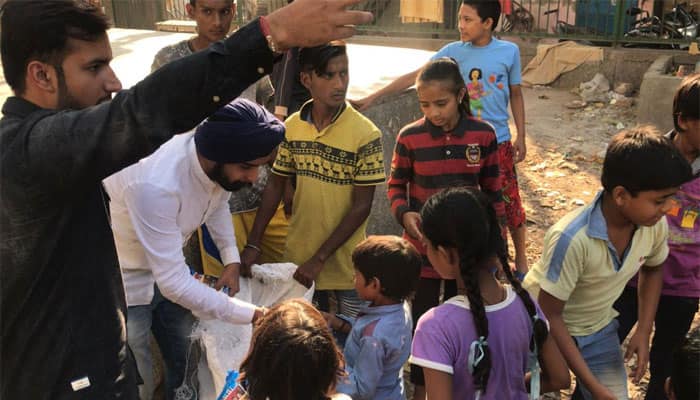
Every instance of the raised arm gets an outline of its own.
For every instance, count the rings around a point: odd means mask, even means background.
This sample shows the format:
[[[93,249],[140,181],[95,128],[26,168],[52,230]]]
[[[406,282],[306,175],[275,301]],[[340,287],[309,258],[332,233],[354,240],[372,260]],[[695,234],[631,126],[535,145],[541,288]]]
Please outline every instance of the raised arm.
[[[414,85],[420,69],[413,71],[399,77],[389,84],[376,92],[364,98],[357,100],[350,100],[354,107],[361,111],[365,110],[378,100],[384,97],[399,93]]]
[[[214,44],[205,50],[165,65],[130,89],[121,92],[111,101],[79,111],[65,111],[48,116],[37,122],[32,141],[25,143],[18,141],[14,146],[19,158],[26,160],[42,160],[31,167],[37,178],[61,191],[70,192],[73,184],[83,180],[99,181],[148,154],[174,134],[189,130],[213,112],[236,97],[247,87],[271,71],[274,55],[268,46],[268,41],[262,32],[260,22],[256,20],[240,29],[225,40]],[[350,26],[371,21],[371,13],[346,10],[360,0],[298,0],[268,15],[269,38],[280,51],[295,46],[309,46],[352,35],[355,30]]]

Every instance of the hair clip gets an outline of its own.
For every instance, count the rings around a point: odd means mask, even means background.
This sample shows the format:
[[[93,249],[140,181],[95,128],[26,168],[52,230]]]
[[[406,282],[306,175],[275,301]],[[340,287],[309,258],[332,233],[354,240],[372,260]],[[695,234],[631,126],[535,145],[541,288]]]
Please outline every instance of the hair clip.
[[[470,374],[473,374],[475,369],[483,359],[485,356],[485,349],[488,345],[488,341],[482,336],[476,340],[471,343],[470,348],[468,362],[468,367]]]

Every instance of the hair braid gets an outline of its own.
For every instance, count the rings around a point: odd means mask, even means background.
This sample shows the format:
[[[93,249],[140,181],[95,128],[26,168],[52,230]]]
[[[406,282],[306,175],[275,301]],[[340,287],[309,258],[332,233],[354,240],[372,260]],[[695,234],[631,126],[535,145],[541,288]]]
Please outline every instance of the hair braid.
[[[478,278],[473,268],[476,267],[474,258],[467,255],[460,254],[460,272],[466,288],[466,294],[469,301],[469,305],[475,325],[478,338],[482,337],[488,340],[489,331],[486,313],[481,294]],[[483,344],[484,357],[474,365],[472,374],[476,389],[485,392],[490,374],[491,364],[490,350],[487,344]]]
[[[524,290],[519,280],[514,277],[509,265],[507,255],[506,244],[505,240],[498,229],[492,229],[491,238],[496,244],[497,254],[503,270],[510,284],[523,303],[533,323],[533,335],[530,342],[530,349],[534,350],[534,344],[536,343],[538,349],[541,349],[544,342],[548,334],[548,330],[545,322],[541,319],[537,317],[537,311],[534,302],[526,290]],[[492,207],[487,207],[488,215],[490,222],[489,226],[499,226],[495,211]]]

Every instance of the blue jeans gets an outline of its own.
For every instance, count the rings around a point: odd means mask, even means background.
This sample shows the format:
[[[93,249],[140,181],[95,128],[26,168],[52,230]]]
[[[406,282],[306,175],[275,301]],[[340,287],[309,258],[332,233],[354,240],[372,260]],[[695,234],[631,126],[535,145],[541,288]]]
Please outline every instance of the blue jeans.
[[[617,332],[619,324],[616,318],[599,331],[587,336],[573,336],[588,367],[599,382],[609,390],[620,400],[628,400],[627,383],[627,373],[625,368],[623,356]],[[572,397],[573,400],[578,400],[582,399],[589,400],[593,399],[592,395],[581,382],[577,380],[576,389]]]
[[[337,307],[336,312],[351,319],[355,318],[362,307],[369,303],[359,297],[355,289],[350,289],[346,290],[315,290],[313,298],[313,303],[320,311],[330,312],[330,298],[335,297]],[[334,331],[334,335],[341,349],[343,348],[348,334],[342,334]]]
[[[150,337],[152,332],[162,353],[165,369],[165,393],[168,400],[174,399],[175,391],[183,382],[186,375],[190,377],[197,375],[190,371],[186,371],[188,367],[188,353],[190,349],[190,338],[195,320],[190,311],[164,298],[156,286],[151,304],[128,307],[127,322],[128,343],[134,355],[139,373],[144,383],[138,387],[141,400],[152,400],[155,387],[152,354]],[[196,398],[196,382],[188,382],[193,388],[195,392],[192,398]],[[190,360],[190,367],[196,368],[197,360]]]

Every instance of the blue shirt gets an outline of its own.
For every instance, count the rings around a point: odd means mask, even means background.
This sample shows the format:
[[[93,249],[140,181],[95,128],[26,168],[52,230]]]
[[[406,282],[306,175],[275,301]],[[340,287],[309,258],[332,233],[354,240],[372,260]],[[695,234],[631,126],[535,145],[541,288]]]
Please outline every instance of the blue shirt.
[[[347,377],[341,379],[337,386],[337,391],[351,396],[354,400],[371,399],[396,400],[405,399],[405,395],[402,374],[402,369],[410,354],[412,334],[412,321],[408,305],[404,303],[391,305],[370,307],[366,306],[362,308],[355,321],[351,332],[346,342],[344,353],[346,364]]]
[[[440,49],[432,58],[448,57],[452,58],[459,64],[461,73],[467,86],[471,110],[473,115],[490,123],[494,126],[499,144],[512,139],[508,125],[508,105],[510,98],[509,85],[519,85],[521,81],[521,67],[519,49],[514,43],[493,38],[488,45],[482,47],[474,46],[469,42],[453,42]]]

